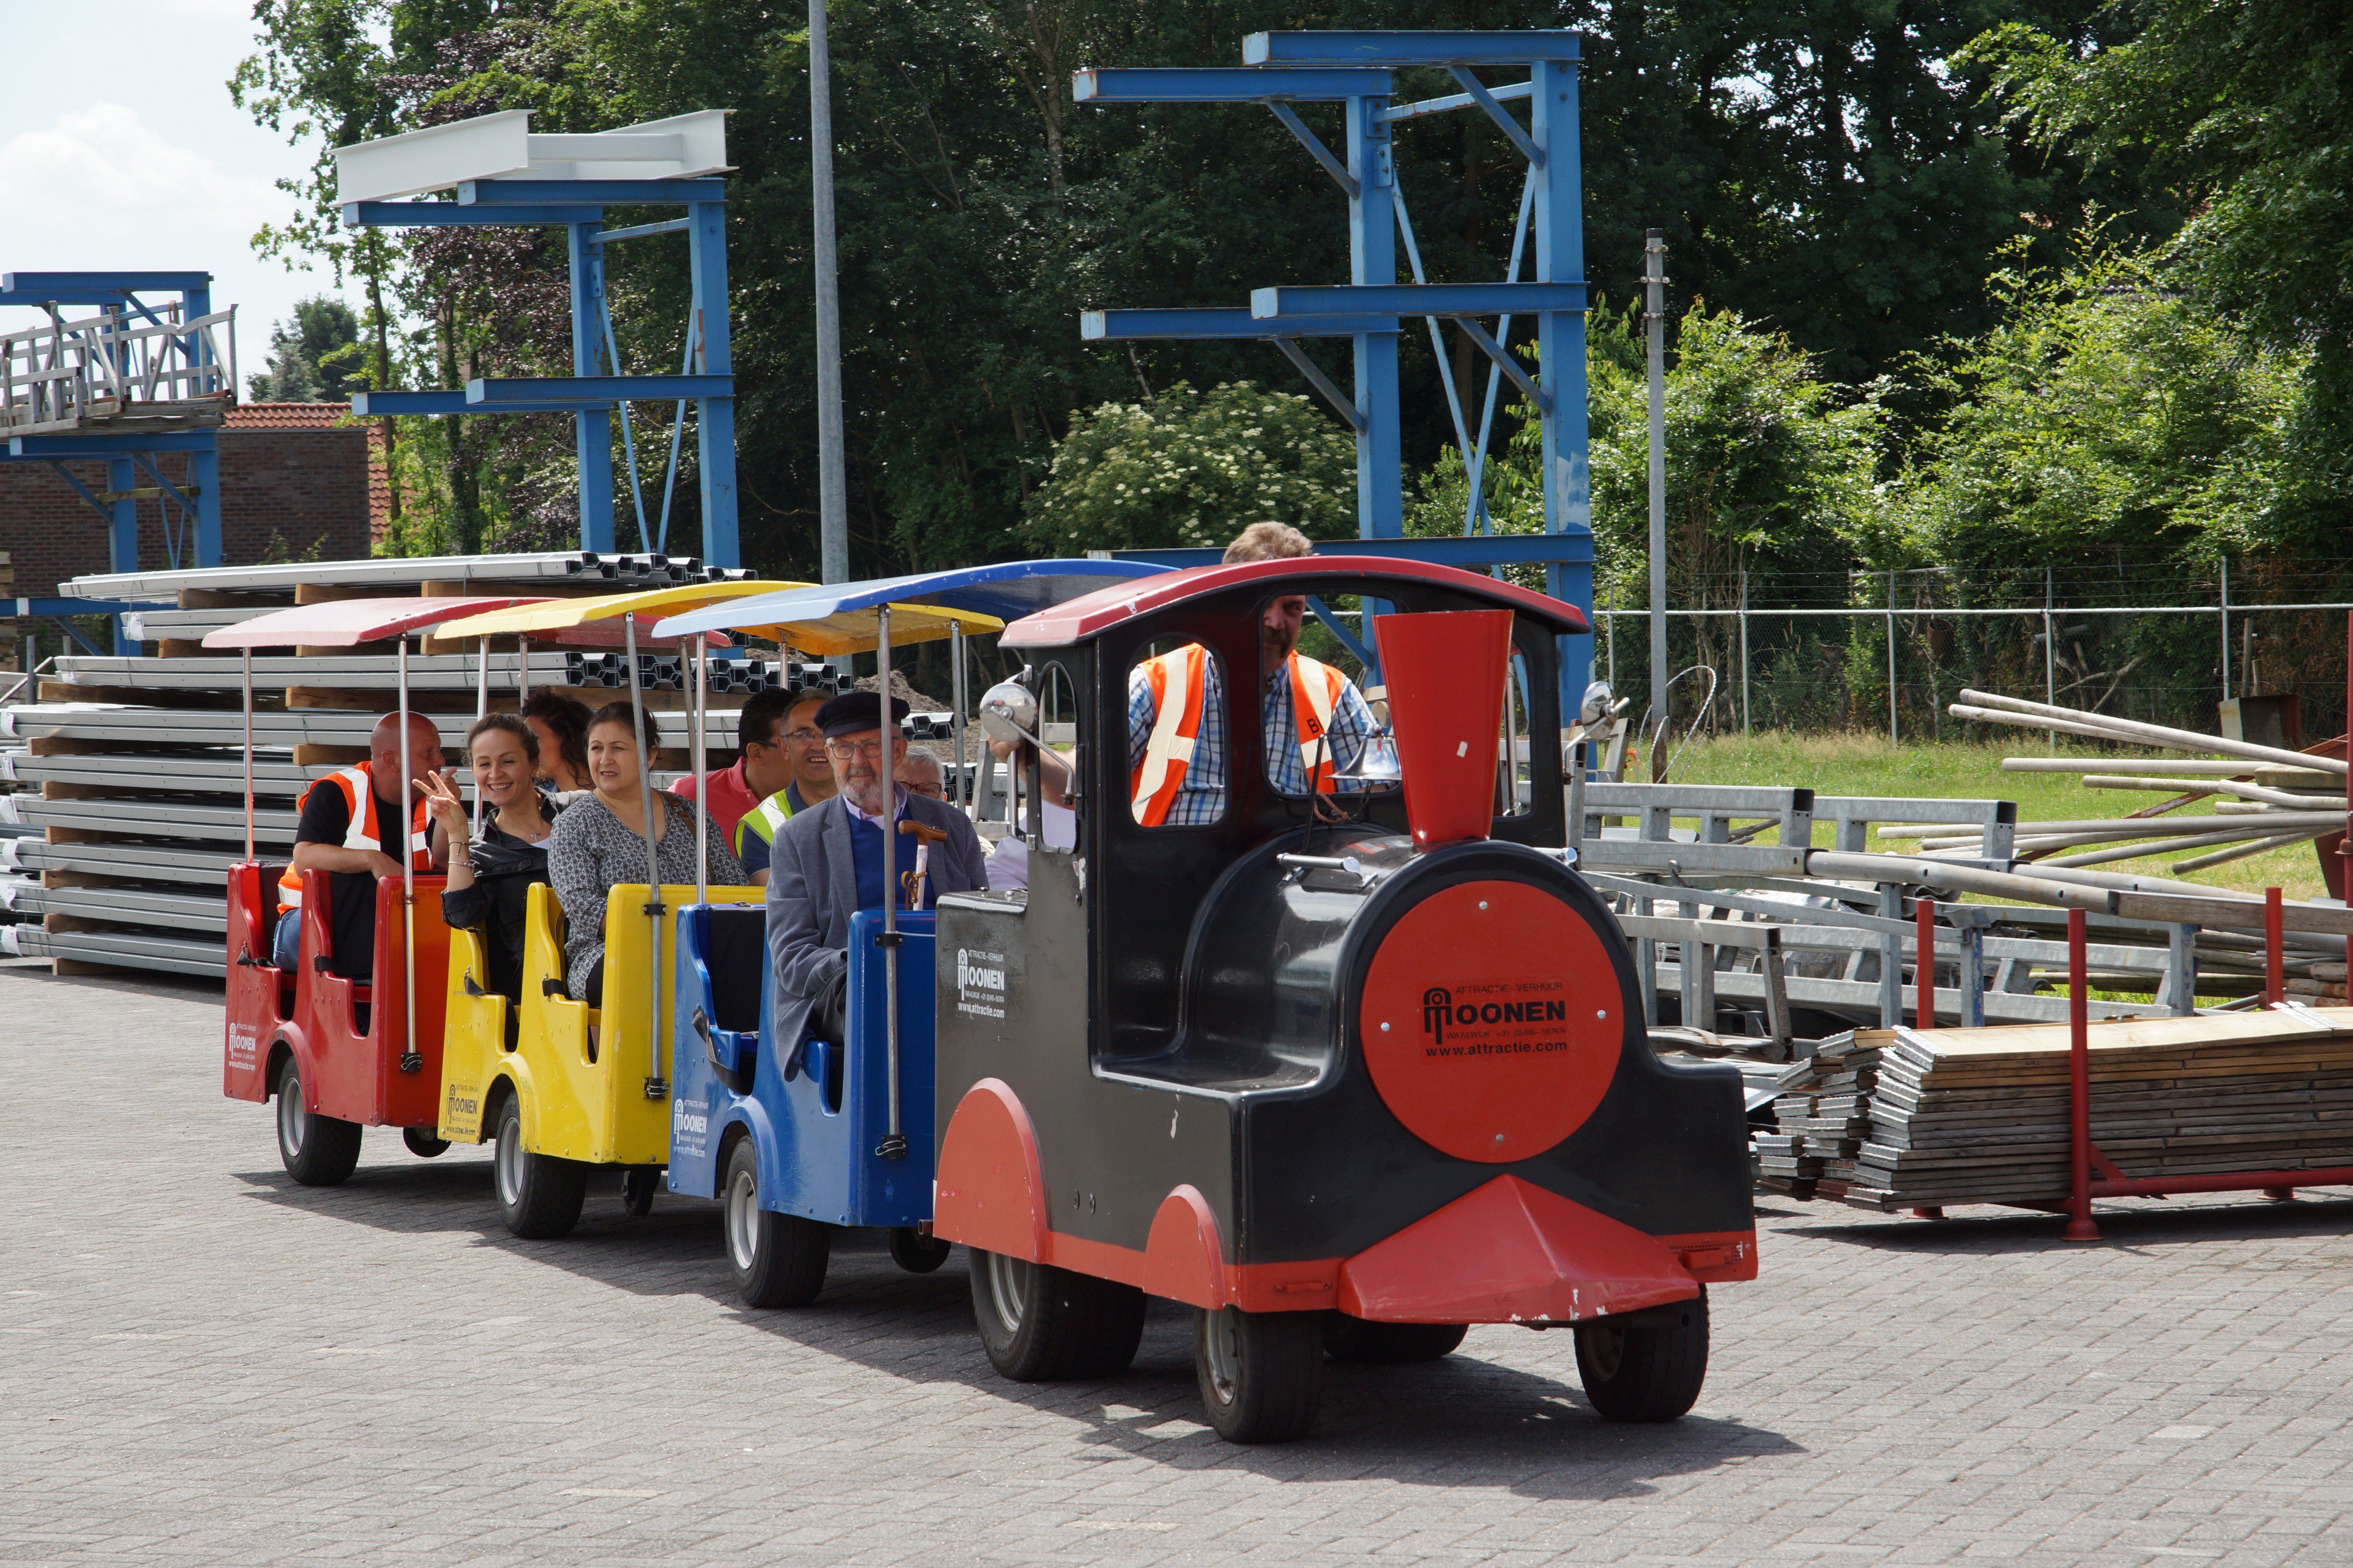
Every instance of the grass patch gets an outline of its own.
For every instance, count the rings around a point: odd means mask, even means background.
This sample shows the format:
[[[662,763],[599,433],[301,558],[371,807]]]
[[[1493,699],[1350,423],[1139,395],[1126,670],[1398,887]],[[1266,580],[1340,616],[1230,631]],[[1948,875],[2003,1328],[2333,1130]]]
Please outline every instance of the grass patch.
[[[2122,817],[2168,797],[2149,793],[2085,789],[2079,773],[2004,773],[2000,765],[2003,756],[2047,754],[2047,742],[2024,731],[2004,746],[1909,742],[1892,748],[1884,740],[1862,735],[1809,736],[1773,731],[1750,736],[1695,741],[1676,759],[1672,776],[1679,782],[1701,784],[1803,784],[1823,795],[2014,800],[2021,822]],[[2327,893],[2316,852],[2306,843],[2211,868],[2183,879],[2216,888],[2256,893],[2275,885],[2290,899],[2317,898]],[[2096,869],[2170,877],[2173,855],[2111,863]],[[2119,752],[2062,744],[2060,755],[2116,756]],[[2211,800],[2179,808],[2168,816],[2186,818],[2211,814]],[[1910,846],[1890,840],[1873,847],[1900,853]],[[1829,844],[1830,827],[1817,825],[1816,844]]]

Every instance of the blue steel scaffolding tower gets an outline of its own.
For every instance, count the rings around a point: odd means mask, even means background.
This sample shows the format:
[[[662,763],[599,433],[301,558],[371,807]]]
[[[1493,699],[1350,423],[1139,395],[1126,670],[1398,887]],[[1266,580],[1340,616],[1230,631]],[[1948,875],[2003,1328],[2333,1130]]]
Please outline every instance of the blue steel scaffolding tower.
[[[139,500],[158,500],[167,558],[173,567],[222,564],[217,429],[235,395],[234,308],[214,316],[210,273],[200,271],[0,273],[0,304],[45,311],[47,324],[0,335],[0,461],[47,464],[106,522],[111,572],[139,571]],[[30,598],[0,602],[0,614],[49,617],[78,643],[90,644],[68,617],[123,608],[113,602]],[[107,464],[106,489],[95,492],[66,466],[83,461]],[[167,453],[185,458],[185,473],[175,483],[156,464]],[[98,316],[69,320],[68,308],[96,309]],[[132,652],[117,621],[115,652]]]
[[[1440,349],[1439,321],[1451,321],[1491,362],[1486,397],[1474,435],[1438,354],[1472,489],[1461,541],[1417,541],[1402,552],[1462,564],[1542,561],[1548,592],[1591,613],[1593,550],[1588,450],[1577,35],[1567,32],[1269,32],[1246,37],[1241,68],[1105,68],[1077,72],[1072,90],[1079,103],[1264,103],[1346,195],[1352,273],[1347,285],[1254,289],[1248,308],[1094,310],[1082,317],[1082,336],[1099,342],[1168,339],[1263,340],[1282,351],[1356,432],[1360,539],[1396,541],[1404,537],[1398,341],[1408,319],[1422,317]],[[1431,114],[1473,109],[1493,120],[1526,161],[1527,173],[1506,280],[1483,284],[1427,281],[1393,163],[1392,126]],[[1540,412],[1544,536],[1488,540],[1482,488],[1500,377],[1508,380]],[[1348,338],[1354,348],[1354,395],[1344,395],[1297,344],[1302,338]],[[1443,68],[1463,89],[1458,96],[1393,103],[1394,68]],[[1563,721],[1574,715],[1591,672],[1592,638],[1563,638]],[[1344,141],[1335,154],[1290,107],[1300,102],[1338,102],[1344,112]],[[1535,317],[1538,357],[1534,377],[1504,346],[1513,317]],[[1528,79],[1490,88],[1473,71],[1482,66],[1526,68]],[[1398,239],[1403,237],[1414,281],[1398,282]],[[1533,279],[1519,280],[1523,242],[1534,237]],[[1531,110],[1525,127],[1504,105],[1522,99]]]
[[[562,226],[567,234],[574,375],[561,378],[480,378],[458,390],[369,392],[354,396],[353,413],[367,416],[565,412],[574,415],[582,549],[601,553],[617,550],[610,426],[618,411],[642,549],[664,552],[687,402],[696,405],[703,562],[740,567],[724,217],[724,110],[708,110],[605,132],[547,135],[529,132],[530,110],[511,110],[336,150],[343,222],[346,227]],[[678,374],[622,374],[606,285],[605,246],[672,232],[687,236],[691,289],[683,363]],[[675,406],[659,522],[649,522],[635,468],[636,437],[627,405],[633,401],[672,402]],[[684,208],[681,217],[617,228],[605,227],[607,205]],[[454,201],[393,199],[447,190]]]

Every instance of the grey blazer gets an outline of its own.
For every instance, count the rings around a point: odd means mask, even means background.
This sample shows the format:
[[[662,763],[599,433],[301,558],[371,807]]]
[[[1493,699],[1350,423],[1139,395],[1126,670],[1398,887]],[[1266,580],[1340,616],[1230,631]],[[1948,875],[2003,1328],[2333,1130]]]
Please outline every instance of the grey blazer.
[[[849,921],[857,908],[857,886],[847,805],[838,795],[791,817],[774,838],[766,893],[766,942],[775,977],[771,1037],[779,1050],[789,1051],[801,1041],[812,1006],[847,961]],[[924,796],[910,795],[905,816],[949,833],[947,841],[934,847],[928,862],[929,886],[938,893],[985,889],[986,858],[973,825],[959,810]],[[902,837],[901,867],[912,868],[913,845]]]

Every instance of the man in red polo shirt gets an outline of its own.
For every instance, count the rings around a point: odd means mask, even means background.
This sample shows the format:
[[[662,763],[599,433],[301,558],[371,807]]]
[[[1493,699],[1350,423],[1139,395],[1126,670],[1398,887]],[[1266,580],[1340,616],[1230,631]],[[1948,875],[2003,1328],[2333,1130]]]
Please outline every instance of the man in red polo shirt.
[[[753,695],[740,710],[738,731],[742,754],[737,763],[708,773],[710,819],[721,839],[740,856],[738,825],[761,803],[790,787],[801,797],[795,805],[811,805],[833,793],[834,782],[823,739],[814,725],[813,713],[827,699],[826,694],[768,689]],[[690,800],[698,798],[697,780],[689,777],[675,786],[675,792]]]

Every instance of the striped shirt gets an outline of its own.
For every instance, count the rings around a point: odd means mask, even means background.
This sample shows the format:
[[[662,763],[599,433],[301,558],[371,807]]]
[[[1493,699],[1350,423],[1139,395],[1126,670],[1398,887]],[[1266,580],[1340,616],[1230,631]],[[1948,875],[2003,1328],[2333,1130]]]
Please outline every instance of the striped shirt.
[[[1226,766],[1221,665],[1214,657],[1208,661],[1200,728],[1194,751],[1163,826],[1198,826],[1217,821],[1224,810]],[[1285,667],[1278,667],[1262,679],[1262,732],[1267,752],[1270,785],[1281,795],[1311,795],[1309,775],[1297,742],[1296,720]],[[1371,712],[1353,681],[1344,681],[1327,731],[1336,769],[1343,773],[1354,766],[1375,726]],[[1128,743],[1131,773],[1143,765],[1156,713],[1148,676],[1141,663],[1132,670],[1129,682]],[[1344,790],[1358,787],[1344,777],[1337,784]]]

